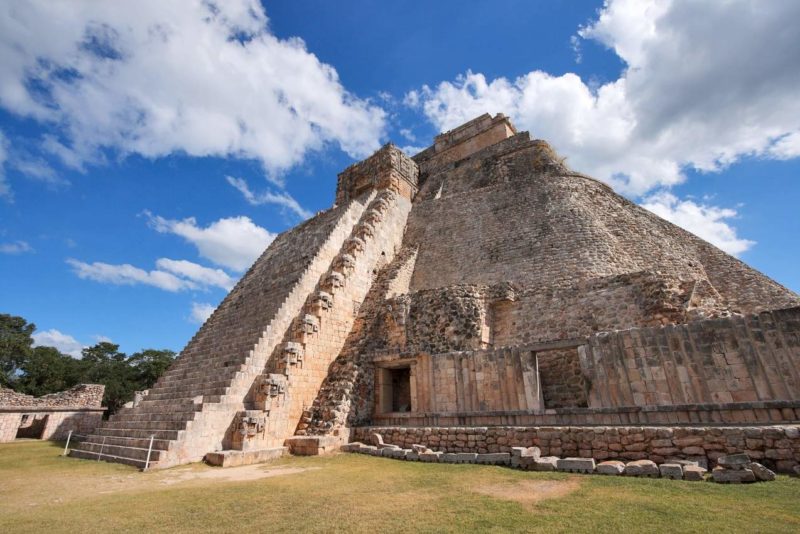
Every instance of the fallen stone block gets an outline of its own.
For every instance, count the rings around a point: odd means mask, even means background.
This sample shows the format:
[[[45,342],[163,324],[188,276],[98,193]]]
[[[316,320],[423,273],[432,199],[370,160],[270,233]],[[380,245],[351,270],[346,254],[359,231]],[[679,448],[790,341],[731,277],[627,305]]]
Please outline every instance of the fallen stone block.
[[[717,459],[717,465],[732,470],[739,470],[747,468],[751,461],[748,455],[743,453],[737,453],[739,454],[734,454],[722,456]]]
[[[596,466],[594,458],[583,458],[571,457],[557,460],[557,467],[558,471],[578,473],[585,473],[589,474],[594,472]]]
[[[534,446],[532,447],[511,447],[511,458],[510,462],[512,467],[523,467],[527,465],[532,465],[534,461],[540,457],[541,453],[540,449]],[[523,460],[527,458],[527,461]]]
[[[751,462],[748,467],[754,474],[757,480],[762,481],[774,481],[776,476],[774,472],[761,464],[756,462]]]
[[[649,477],[658,478],[660,473],[656,464],[649,460],[636,460],[627,463],[625,468],[624,475],[629,476]]]
[[[435,463],[440,461],[440,457],[445,453],[439,452],[428,452],[426,453],[421,453],[417,456],[419,456],[419,461],[424,462],[430,462]]]
[[[535,471],[544,472],[555,471],[557,467],[558,458],[553,456],[549,456],[547,457],[541,457],[535,460],[533,464],[533,470]]]
[[[440,457],[440,462],[461,464],[470,463],[475,463],[477,457],[477,453],[445,453]]]
[[[707,471],[704,467],[688,465],[683,467],[683,472],[684,480],[691,481],[703,481],[707,472]]]
[[[596,472],[600,474],[607,475],[622,475],[625,469],[625,463],[620,461],[613,460],[611,461],[605,461],[597,464],[596,468]]]
[[[424,453],[433,452],[428,447],[423,445],[417,444],[412,444],[412,449],[417,453]]]
[[[377,433],[372,433],[370,436],[370,441],[373,446],[377,446],[385,444],[381,435]]]
[[[661,477],[670,479],[675,480],[683,480],[683,468],[680,464],[674,463],[664,463],[659,466],[659,470]]]
[[[345,444],[340,447],[341,452],[359,452],[360,448],[364,446],[364,444],[360,442],[354,442],[346,444]]]
[[[383,448],[383,456],[396,459],[405,459],[406,454],[406,450],[399,448]]]
[[[712,471],[712,481],[719,483],[746,483],[755,482],[756,478],[752,470],[747,468],[735,469],[729,469],[721,466],[717,466]]]
[[[475,462],[479,464],[498,465],[507,465],[510,463],[511,455],[508,453],[488,453],[486,454],[477,454]]]

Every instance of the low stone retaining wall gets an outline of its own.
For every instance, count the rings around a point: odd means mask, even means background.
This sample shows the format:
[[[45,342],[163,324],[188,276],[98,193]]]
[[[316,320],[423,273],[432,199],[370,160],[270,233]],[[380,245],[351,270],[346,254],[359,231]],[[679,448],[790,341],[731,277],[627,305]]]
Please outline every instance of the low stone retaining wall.
[[[451,453],[485,453],[511,452],[512,447],[539,447],[543,456],[594,458],[599,461],[608,460],[636,460],[647,459],[659,464],[675,459],[701,461],[712,467],[721,456],[743,452],[754,460],[780,472],[793,472],[793,468],[800,464],[800,425],[782,426],[684,427],[617,426],[577,427],[359,427],[352,429],[352,440],[369,443],[372,432],[380,434],[386,443],[409,449],[414,443],[424,445],[433,450]]]

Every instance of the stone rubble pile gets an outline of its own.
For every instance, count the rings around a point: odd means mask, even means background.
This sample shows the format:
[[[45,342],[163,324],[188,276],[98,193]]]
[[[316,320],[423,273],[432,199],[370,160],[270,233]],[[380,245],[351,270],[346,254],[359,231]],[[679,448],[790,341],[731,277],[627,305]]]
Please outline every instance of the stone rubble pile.
[[[434,451],[423,445],[415,444],[409,449],[385,443],[378,433],[370,435],[372,445],[355,442],[341,446],[342,451],[413,461],[465,464],[503,465],[530,471],[550,471],[617,476],[630,476],[692,481],[705,481],[708,470],[697,461],[681,460],[669,460],[659,465],[650,460],[644,459],[625,462],[613,460],[596,463],[594,458],[542,456],[539,447],[511,447],[511,453],[469,453],[465,452],[451,453]],[[707,480],[719,483],[745,483],[775,480],[775,473],[761,464],[752,461],[747,454],[739,453],[720,457]]]

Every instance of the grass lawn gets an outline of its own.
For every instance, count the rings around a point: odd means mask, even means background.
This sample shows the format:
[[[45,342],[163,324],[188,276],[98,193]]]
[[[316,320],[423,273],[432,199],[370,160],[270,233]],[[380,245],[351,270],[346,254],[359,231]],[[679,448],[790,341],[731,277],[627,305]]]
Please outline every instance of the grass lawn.
[[[723,485],[664,480],[522,472],[494,466],[424,464],[350,454],[321,457],[294,457],[256,466],[226,469],[195,465],[145,473],[126,466],[61,457],[59,444],[33,440],[0,445],[0,532],[294,532],[455,532],[478,531],[610,532],[800,532],[800,479],[781,476],[776,482],[747,485]]]

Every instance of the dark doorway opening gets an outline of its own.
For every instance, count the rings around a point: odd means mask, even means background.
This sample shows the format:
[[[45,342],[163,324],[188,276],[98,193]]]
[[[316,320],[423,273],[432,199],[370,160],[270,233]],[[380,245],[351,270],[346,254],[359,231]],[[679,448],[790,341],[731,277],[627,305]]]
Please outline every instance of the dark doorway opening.
[[[390,369],[392,394],[391,398],[392,404],[391,412],[407,412],[411,411],[411,398],[410,375],[410,368],[406,368]]]
[[[16,438],[40,439],[42,438],[47,422],[49,415],[24,414],[22,418],[16,434]]]

